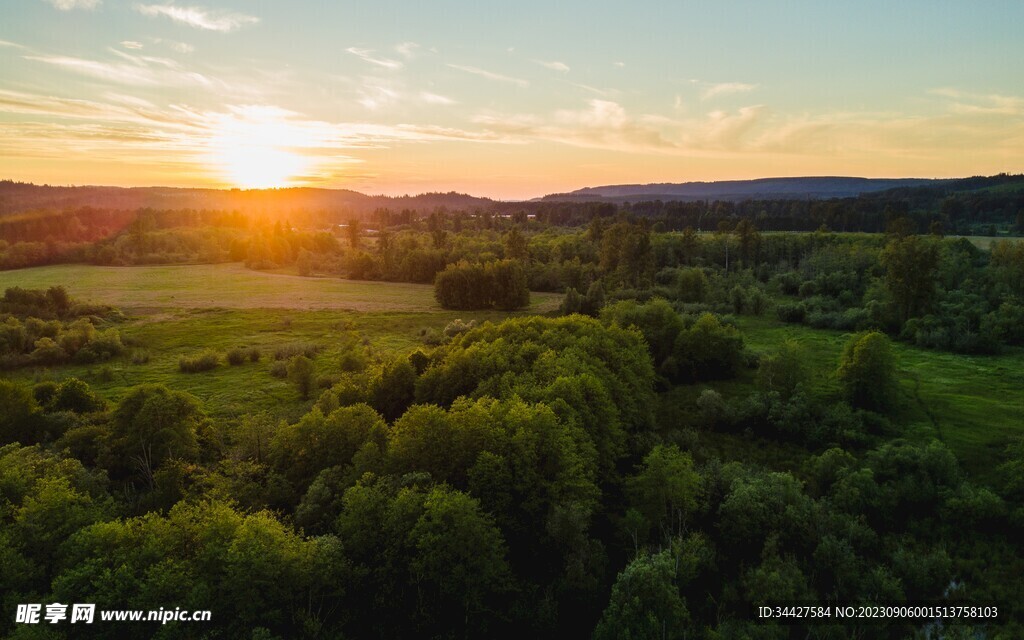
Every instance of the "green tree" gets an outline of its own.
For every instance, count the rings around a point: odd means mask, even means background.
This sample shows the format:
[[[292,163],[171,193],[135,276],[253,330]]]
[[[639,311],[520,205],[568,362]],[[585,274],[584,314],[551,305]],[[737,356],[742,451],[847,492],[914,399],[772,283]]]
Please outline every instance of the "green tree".
[[[40,409],[31,391],[26,387],[13,381],[0,379],[0,445],[17,442],[24,444],[34,444],[40,436],[37,432],[40,426]]]
[[[123,473],[141,475],[151,489],[154,485],[154,475],[164,462],[172,458],[192,459],[199,453],[198,432],[205,422],[205,416],[195,398],[183,392],[172,391],[161,385],[143,385],[131,388],[111,416],[111,447],[108,467]]]
[[[886,246],[880,256],[880,261],[885,270],[885,285],[895,304],[901,321],[916,317],[927,311],[933,303],[935,296],[935,284],[938,276],[939,256],[938,243],[933,239],[909,235],[895,237]]]
[[[700,478],[694,469],[691,455],[680,451],[675,445],[656,445],[644,459],[636,475],[627,479],[626,488],[632,505],[643,517],[648,528],[660,531],[665,541],[682,534],[686,527],[688,517],[696,510]]]
[[[613,586],[609,602],[594,632],[594,640],[658,640],[683,639],[689,637],[692,630],[689,612],[676,581],[676,560],[669,549],[653,555],[642,554],[627,565],[618,576]]]
[[[307,400],[316,387],[316,370],[315,365],[311,359],[302,355],[297,355],[292,358],[287,366],[287,374],[288,378],[296,387],[302,399]]]
[[[529,258],[527,238],[521,232],[517,225],[504,235],[503,242],[505,253],[505,257],[507,258],[524,262]]]
[[[806,384],[809,379],[809,371],[806,363],[807,355],[802,346],[794,340],[786,339],[774,352],[760,356],[757,374],[757,384],[760,389],[767,392],[777,392],[784,399],[790,398],[800,386]]]
[[[845,346],[841,355],[836,375],[845,396],[854,407],[878,411],[885,411],[893,406],[898,390],[898,384],[896,376],[896,366],[889,339],[881,332],[870,332],[853,336]]]

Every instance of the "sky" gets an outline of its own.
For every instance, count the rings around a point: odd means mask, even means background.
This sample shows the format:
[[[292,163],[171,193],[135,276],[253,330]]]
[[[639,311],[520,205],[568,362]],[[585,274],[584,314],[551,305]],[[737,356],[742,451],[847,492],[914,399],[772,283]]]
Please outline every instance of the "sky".
[[[1024,171],[1024,3],[921,1],[632,1],[486,2],[394,0],[4,0],[0,23],[0,178],[39,183],[242,188],[313,186],[395,195],[451,190],[512,200],[603,184],[681,182],[784,176],[950,177]]]

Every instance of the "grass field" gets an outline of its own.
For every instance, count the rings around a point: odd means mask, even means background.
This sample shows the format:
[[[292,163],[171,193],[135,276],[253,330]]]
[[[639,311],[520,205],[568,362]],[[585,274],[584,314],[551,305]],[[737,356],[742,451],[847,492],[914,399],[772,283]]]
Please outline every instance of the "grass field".
[[[530,307],[522,312],[472,311],[445,311],[434,301],[432,286],[401,283],[353,281],[262,273],[231,265],[108,267],[64,265],[0,272],[0,287],[43,288],[63,283],[75,299],[118,306],[129,319],[117,326],[133,351],[147,353],[149,362],[134,365],[128,355],[100,365],[67,365],[54,370],[24,369],[6,374],[19,379],[81,377],[108,399],[116,402],[131,385],[157,382],[198,396],[209,415],[229,420],[247,412],[266,411],[281,419],[296,419],[308,410],[312,401],[300,402],[292,384],[269,375],[274,349],[292,343],[313,343],[324,349],[316,358],[317,374],[328,378],[339,373],[337,346],[348,333],[355,332],[372,352],[407,351],[424,345],[423,332],[439,333],[453,320],[499,321],[511,315],[548,312],[558,307],[560,294],[532,293]],[[260,362],[232,366],[223,363],[212,371],[185,374],[178,371],[178,358],[210,348],[223,355],[233,347],[258,348],[262,355]]]
[[[254,271],[236,263],[231,264],[111,267],[84,265],[59,265],[0,272],[0,289],[13,286],[35,289],[64,284],[76,299],[113,305],[123,309],[175,308],[180,309],[209,308],[344,309],[356,311],[389,311],[428,312],[441,310],[433,296],[433,287],[429,285],[306,277]],[[560,294],[532,293],[530,311],[540,313],[556,309],[561,300]]]

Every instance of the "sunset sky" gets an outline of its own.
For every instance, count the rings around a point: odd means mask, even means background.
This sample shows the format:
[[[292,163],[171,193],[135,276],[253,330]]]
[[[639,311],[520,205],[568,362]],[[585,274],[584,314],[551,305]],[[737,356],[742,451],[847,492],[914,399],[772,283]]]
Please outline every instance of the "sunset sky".
[[[589,2],[323,1],[4,0],[0,25],[0,177],[39,183],[234,187],[321,186],[390,194],[453,190],[501,198],[525,198],[592,185],[810,175],[942,177],[1024,171],[1024,2],[820,2]]]

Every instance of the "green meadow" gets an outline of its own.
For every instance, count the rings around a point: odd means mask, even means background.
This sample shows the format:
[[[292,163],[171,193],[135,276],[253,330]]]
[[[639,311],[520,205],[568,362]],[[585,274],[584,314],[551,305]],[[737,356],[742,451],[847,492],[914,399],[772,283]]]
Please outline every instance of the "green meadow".
[[[490,311],[447,311],[434,302],[432,286],[403,283],[354,281],[263,273],[230,264],[214,265],[106,267],[79,265],[56,265],[0,273],[0,287],[45,288],[63,283],[78,301],[113,305],[125,312],[126,320],[117,326],[135,354],[145,354],[145,361],[135,363],[130,354],[103,364],[84,365],[68,364],[55,369],[24,369],[10,374],[17,379],[80,377],[111,401],[117,401],[130,386],[146,383],[161,383],[197,396],[211,416],[229,420],[246,412],[267,411],[278,418],[294,420],[307,411],[312,401],[299,401],[289,381],[269,375],[276,349],[299,344],[313,344],[323,349],[316,358],[317,374],[327,380],[339,373],[337,345],[354,331],[374,351],[412,350],[425,344],[423,339],[439,335],[452,320],[498,321],[514,315],[550,312],[557,308],[562,296],[533,292],[528,309],[513,313]],[[180,373],[178,359],[208,349],[219,352],[223,361],[213,370],[196,373]],[[259,349],[260,360],[230,367],[223,358],[229,348]]]

